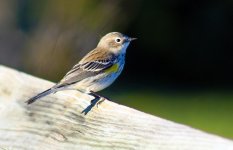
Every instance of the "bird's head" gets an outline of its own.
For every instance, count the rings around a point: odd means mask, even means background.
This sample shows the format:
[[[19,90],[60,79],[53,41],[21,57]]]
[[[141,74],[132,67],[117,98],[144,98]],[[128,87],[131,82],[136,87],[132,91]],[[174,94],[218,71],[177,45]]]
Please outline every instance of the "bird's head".
[[[100,47],[105,49],[108,50],[112,51],[114,53],[125,53],[127,48],[131,41],[135,40],[137,38],[131,38],[118,32],[113,32],[109,33],[102,37],[97,47]]]

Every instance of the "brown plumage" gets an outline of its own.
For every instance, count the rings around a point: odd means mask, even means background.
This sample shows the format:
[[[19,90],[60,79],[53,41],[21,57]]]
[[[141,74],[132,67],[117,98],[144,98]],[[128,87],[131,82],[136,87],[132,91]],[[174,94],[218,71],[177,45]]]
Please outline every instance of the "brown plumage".
[[[72,89],[87,93],[92,93],[91,95],[95,96],[98,94],[92,94],[107,87],[118,77],[122,70],[124,66],[125,60],[124,62],[126,50],[129,44],[135,38],[130,38],[120,33],[116,32],[112,32],[102,37],[96,48],[88,53],[84,58],[79,61],[79,63],[74,66],[63,78],[63,79],[54,86],[47,90],[29,99],[27,102],[29,104],[33,103],[34,101],[51,93],[55,93],[58,91]]]

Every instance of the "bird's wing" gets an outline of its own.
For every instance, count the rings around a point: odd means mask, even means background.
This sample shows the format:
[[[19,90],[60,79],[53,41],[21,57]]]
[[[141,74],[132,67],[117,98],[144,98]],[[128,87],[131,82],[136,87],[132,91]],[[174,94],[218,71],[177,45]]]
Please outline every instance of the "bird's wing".
[[[55,87],[61,87],[75,83],[80,81],[86,78],[94,76],[99,73],[103,72],[107,69],[114,65],[115,58],[114,57],[110,57],[110,58],[96,60],[88,62],[80,63],[74,66],[64,77]]]

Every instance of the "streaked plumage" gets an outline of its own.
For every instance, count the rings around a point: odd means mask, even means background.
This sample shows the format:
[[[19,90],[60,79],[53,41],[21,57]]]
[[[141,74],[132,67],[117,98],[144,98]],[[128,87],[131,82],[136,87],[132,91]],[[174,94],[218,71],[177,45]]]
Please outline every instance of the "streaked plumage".
[[[112,32],[102,37],[96,48],[88,53],[85,57],[68,72],[59,83],[47,90],[31,98],[27,102],[29,105],[38,99],[52,93],[63,90],[72,89],[80,91],[86,93],[90,93],[99,91],[107,87],[112,84],[122,71],[124,66],[125,60],[125,56],[126,50],[130,42],[136,38],[130,38],[118,32]]]

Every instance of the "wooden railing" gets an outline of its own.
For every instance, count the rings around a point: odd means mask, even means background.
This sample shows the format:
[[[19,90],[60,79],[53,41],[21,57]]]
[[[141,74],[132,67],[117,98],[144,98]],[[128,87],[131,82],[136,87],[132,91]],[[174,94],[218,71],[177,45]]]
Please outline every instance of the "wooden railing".
[[[73,149],[82,150],[90,149],[97,150],[107,149],[152,150],[233,150],[233,142],[224,138],[206,133],[181,124],[176,123],[129,108],[109,101],[105,101],[98,107],[90,105],[91,97],[76,91],[65,91],[50,95],[30,105],[26,105],[25,101],[29,98],[53,85],[52,83],[0,65],[0,149],[8,150],[16,150],[25,149],[32,150],[36,149],[41,150],[69,150]]]

